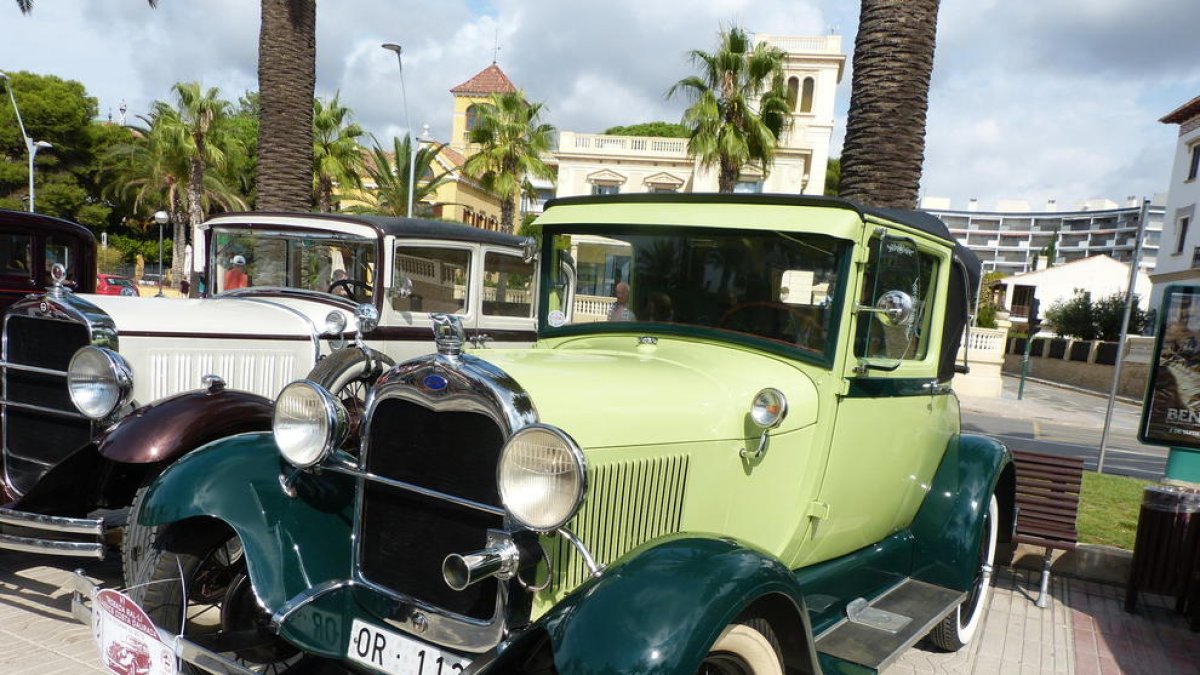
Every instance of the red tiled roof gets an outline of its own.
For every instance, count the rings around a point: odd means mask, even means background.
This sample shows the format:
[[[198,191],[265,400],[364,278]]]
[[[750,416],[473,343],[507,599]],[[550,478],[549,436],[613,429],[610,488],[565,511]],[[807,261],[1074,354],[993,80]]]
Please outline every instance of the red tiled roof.
[[[1170,124],[1182,124],[1200,115],[1200,95],[1160,119],[1160,122]]]
[[[497,64],[493,63],[465,82],[451,89],[452,94],[481,94],[486,95],[494,93],[507,93],[516,92],[517,89]]]
[[[452,162],[455,167],[462,167],[466,160],[466,157],[457,151],[447,145],[442,147],[441,154]]]

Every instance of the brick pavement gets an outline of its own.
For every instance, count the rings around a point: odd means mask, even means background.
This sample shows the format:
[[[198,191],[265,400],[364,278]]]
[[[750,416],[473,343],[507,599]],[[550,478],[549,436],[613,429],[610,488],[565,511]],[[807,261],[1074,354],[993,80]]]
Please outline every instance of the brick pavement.
[[[1200,675],[1200,633],[1189,632],[1182,616],[1173,612],[1169,599],[1145,595],[1136,616],[1123,612],[1124,589],[1057,576],[1053,578],[1051,606],[1043,610],[1035,606],[1039,577],[1038,571],[1000,567],[997,571],[991,602],[978,639],[960,653],[944,654],[918,644],[885,671],[885,675],[948,674],[992,675],[1027,674],[1106,675],[1113,672],[1134,675]],[[88,627],[75,622],[70,615],[70,593],[63,588],[73,567],[83,567],[92,579],[113,588],[120,578],[117,562],[88,563],[5,552],[0,555],[0,673],[11,675],[102,673]]]

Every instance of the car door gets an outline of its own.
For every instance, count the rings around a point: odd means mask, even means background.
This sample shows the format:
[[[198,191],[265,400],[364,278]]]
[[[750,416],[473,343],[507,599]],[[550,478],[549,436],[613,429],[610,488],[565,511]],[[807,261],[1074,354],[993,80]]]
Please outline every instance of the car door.
[[[536,318],[537,278],[535,260],[512,250],[492,247],[482,247],[482,283],[480,287],[479,306],[475,328],[476,342],[487,347],[500,348],[528,346],[535,341],[536,334],[535,323]]]
[[[828,506],[826,516],[817,522],[806,563],[829,559],[865,547],[907,526],[921,502],[942,454],[957,427],[957,404],[948,387],[938,384],[936,375],[950,257],[948,248],[904,232],[875,230],[866,241],[867,255],[858,272],[858,305],[851,310],[849,351],[842,392],[837,398],[832,443],[818,502]]]

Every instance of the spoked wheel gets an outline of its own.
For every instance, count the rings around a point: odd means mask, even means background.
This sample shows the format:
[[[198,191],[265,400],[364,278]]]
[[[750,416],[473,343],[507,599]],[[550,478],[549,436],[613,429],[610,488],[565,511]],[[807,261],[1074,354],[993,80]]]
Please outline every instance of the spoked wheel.
[[[154,545],[143,568],[148,570],[141,604],[156,625],[212,650],[227,655],[257,672],[271,674],[283,672],[301,659],[304,654],[268,631],[269,615],[258,606],[246,569],[243,547],[236,534],[221,522],[193,522],[173,525]]]
[[[957,651],[966,646],[978,631],[985,613],[991,586],[991,571],[994,565],[998,534],[998,502],[994,494],[990,499],[988,510],[984,519],[978,556],[978,567],[973,585],[966,599],[929,634],[930,641],[939,648],[950,652]]]
[[[764,619],[752,619],[728,625],[706,655],[696,675],[783,675],[781,648],[772,630]]]
[[[353,345],[339,350],[319,361],[306,378],[324,387],[346,407],[350,421],[350,435],[347,446],[353,447],[357,443],[359,427],[363,417],[367,392],[377,379],[396,364],[391,358],[373,349],[363,350]]]

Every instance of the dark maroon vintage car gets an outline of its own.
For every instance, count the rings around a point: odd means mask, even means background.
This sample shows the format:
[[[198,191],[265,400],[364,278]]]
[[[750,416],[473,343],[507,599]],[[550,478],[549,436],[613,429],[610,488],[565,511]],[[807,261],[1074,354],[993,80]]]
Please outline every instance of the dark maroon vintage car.
[[[54,263],[62,264],[66,271],[66,284],[78,293],[94,293],[96,281],[96,241],[91,231],[76,223],[41,214],[4,210],[0,210],[0,314],[24,295],[39,292],[51,284],[49,272]]]

